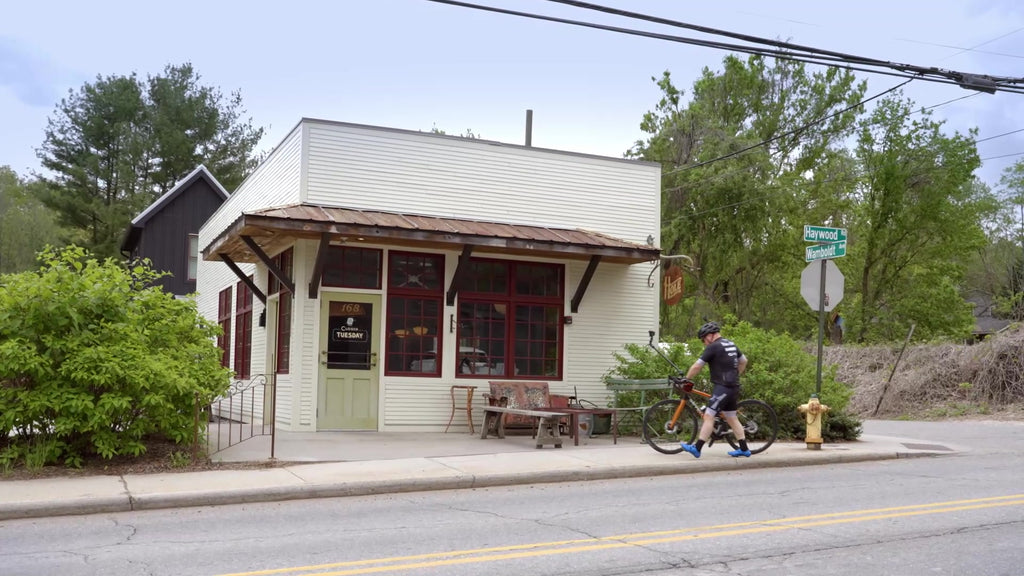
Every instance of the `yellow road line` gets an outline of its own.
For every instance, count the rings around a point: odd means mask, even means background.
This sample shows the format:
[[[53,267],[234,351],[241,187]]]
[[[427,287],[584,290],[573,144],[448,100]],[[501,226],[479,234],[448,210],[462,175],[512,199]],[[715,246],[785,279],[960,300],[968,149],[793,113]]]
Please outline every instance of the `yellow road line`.
[[[221,576],[264,576],[278,574],[314,573],[318,576],[345,576],[514,559],[602,550],[680,541],[691,539],[702,539],[850,523],[999,507],[1024,505],[1024,494],[1013,495],[822,514],[756,521],[593,538],[545,542],[383,558],[226,574]],[[348,568],[340,571],[318,572],[338,568]]]

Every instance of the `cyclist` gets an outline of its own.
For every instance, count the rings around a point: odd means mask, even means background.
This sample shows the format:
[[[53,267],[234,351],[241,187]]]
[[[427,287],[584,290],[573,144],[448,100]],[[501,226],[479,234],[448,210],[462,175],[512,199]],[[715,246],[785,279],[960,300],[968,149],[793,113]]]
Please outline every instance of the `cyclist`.
[[[712,434],[716,414],[720,411],[730,426],[739,444],[739,449],[728,452],[731,457],[749,457],[751,453],[746,442],[743,428],[737,417],[736,411],[740,388],[739,376],[745,371],[747,359],[733,342],[721,336],[719,324],[709,321],[699,329],[698,336],[705,348],[698,360],[690,367],[686,374],[687,381],[699,374],[705,364],[709,366],[713,390],[708,406],[704,409],[703,420],[696,444],[682,443],[682,449],[697,458],[701,457],[701,449]]]

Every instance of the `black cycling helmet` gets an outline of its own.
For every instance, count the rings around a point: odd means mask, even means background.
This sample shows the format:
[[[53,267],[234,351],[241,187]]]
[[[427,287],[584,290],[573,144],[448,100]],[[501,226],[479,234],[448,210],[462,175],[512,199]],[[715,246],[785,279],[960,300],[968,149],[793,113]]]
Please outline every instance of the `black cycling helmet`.
[[[698,333],[698,337],[701,341],[707,336],[711,334],[720,333],[720,327],[717,323],[713,322],[707,322],[699,329]]]

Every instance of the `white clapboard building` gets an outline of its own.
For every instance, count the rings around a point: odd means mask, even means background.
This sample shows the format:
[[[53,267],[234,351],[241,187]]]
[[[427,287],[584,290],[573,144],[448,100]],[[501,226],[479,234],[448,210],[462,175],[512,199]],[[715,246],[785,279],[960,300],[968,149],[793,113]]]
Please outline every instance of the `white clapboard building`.
[[[660,168],[657,164],[435,134],[304,118],[206,222],[199,233],[198,304],[201,314],[225,327],[224,363],[244,379],[264,375],[277,384],[275,423],[281,430],[441,431],[451,416],[451,385],[476,385],[478,409],[489,380],[532,380],[548,382],[552,393],[572,394],[603,405],[608,396],[601,377],[615,364],[613,354],[628,342],[643,342],[658,320],[659,288],[651,276],[659,256]]]

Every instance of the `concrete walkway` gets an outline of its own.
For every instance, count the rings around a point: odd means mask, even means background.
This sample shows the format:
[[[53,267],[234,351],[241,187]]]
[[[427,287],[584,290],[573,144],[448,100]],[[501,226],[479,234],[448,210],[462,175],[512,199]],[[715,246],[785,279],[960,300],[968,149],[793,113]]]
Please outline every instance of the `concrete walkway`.
[[[858,442],[826,445],[820,450],[808,450],[804,443],[777,443],[760,455],[736,459],[727,456],[728,444],[707,447],[699,460],[685,454],[663,455],[632,438],[622,438],[615,446],[607,436],[584,439],[578,447],[568,440],[563,448],[536,449],[530,437],[480,440],[479,436],[453,432],[449,434],[397,433],[353,433],[277,434],[274,462],[269,460],[269,437],[257,437],[215,454],[215,461],[268,461],[268,467],[256,469],[0,481],[0,520],[19,518],[98,513],[403,492],[698,473],[757,468],[817,465],[953,454],[963,449],[916,439],[866,435]]]

